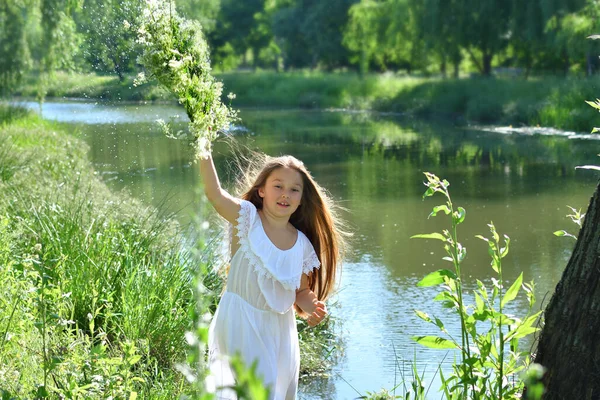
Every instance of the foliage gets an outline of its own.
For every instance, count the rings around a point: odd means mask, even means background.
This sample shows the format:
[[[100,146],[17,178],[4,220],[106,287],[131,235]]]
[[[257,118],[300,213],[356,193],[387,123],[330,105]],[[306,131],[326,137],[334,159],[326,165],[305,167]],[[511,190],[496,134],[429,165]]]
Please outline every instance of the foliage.
[[[24,17],[26,5],[19,1],[13,0],[5,0],[0,5],[0,44],[0,81],[0,95],[7,95],[19,83],[24,71],[28,68],[29,60],[29,53],[25,35],[25,22]]]
[[[446,330],[443,321],[422,311],[415,311],[416,315],[423,320],[434,325],[442,332],[444,336],[421,336],[412,338],[417,342],[429,348],[458,350],[460,362],[453,364],[451,373],[447,376],[440,370],[444,395],[448,399],[460,398],[481,399],[493,398],[502,399],[518,399],[524,387],[523,381],[518,379],[520,373],[529,367],[529,359],[526,353],[519,350],[519,340],[537,331],[535,324],[541,312],[531,313],[535,299],[533,283],[525,284],[522,273],[506,291],[502,274],[502,259],[508,254],[510,241],[506,235],[501,239],[493,224],[489,224],[491,237],[476,236],[488,244],[488,252],[492,260],[491,265],[498,278],[493,278],[491,291],[482,281],[476,280],[478,289],[473,292],[476,304],[466,304],[464,285],[461,268],[467,253],[466,248],[458,242],[457,227],[465,221],[466,212],[464,208],[454,206],[449,195],[449,183],[426,171],[426,191],[423,198],[439,193],[446,199],[445,203],[434,207],[429,217],[442,213],[450,217],[451,228],[440,233],[414,235],[413,238],[442,240],[447,256],[442,259],[453,264],[453,270],[443,269],[430,273],[419,282],[418,286],[424,287],[441,285],[443,290],[434,298],[460,319],[460,338],[455,338],[454,333]],[[506,313],[506,306],[516,298],[521,287],[525,292],[529,306],[528,314],[522,319]]]
[[[216,139],[218,133],[228,128],[230,122],[236,115],[233,110],[221,102],[222,83],[216,81],[211,72],[208,46],[202,35],[201,28],[198,23],[183,19],[177,15],[172,2],[160,2],[148,0],[144,9],[138,39],[143,48],[143,52],[139,60],[149,74],[147,78],[153,78],[175,95],[183,106],[190,120],[189,129],[192,136],[197,156],[202,157],[210,150],[212,141]],[[174,137],[166,128],[167,135]],[[142,75],[140,82],[147,79]]]
[[[83,50],[83,56],[92,71],[115,73],[121,82],[125,79],[126,73],[132,73],[135,69],[136,59],[140,51],[139,47],[136,43],[136,32],[143,5],[143,0],[83,0],[82,6],[74,16],[79,31],[84,35],[85,39],[82,44]]]
[[[568,206],[569,209],[571,210],[572,214],[567,214],[567,217],[580,228],[582,227],[583,220],[585,216],[585,213],[581,213],[581,209],[578,210],[572,207]],[[573,238],[573,239],[577,240],[577,237],[575,235],[571,234],[564,230],[559,230],[554,232],[554,235],[560,237],[564,236]]]

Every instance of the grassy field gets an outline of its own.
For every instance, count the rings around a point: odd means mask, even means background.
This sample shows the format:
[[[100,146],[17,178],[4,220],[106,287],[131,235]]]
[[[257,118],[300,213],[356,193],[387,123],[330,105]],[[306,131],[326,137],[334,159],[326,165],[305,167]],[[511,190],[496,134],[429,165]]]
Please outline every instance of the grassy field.
[[[572,78],[540,77],[527,80],[516,78],[465,78],[461,79],[419,78],[389,74],[373,74],[363,78],[351,73],[296,72],[282,73],[261,71],[254,73],[246,72],[224,73],[217,76],[225,85],[224,96],[231,92],[236,93],[236,99],[231,103],[235,107],[319,108],[339,108],[408,114],[423,118],[445,119],[457,124],[498,124],[520,126],[540,126],[584,132],[588,132],[593,128],[597,116],[595,111],[585,104],[585,100],[593,100],[600,95],[600,77]],[[172,97],[151,83],[134,88],[132,78],[120,83],[116,77],[89,75],[74,75],[59,73],[47,92],[49,97],[71,97],[101,99],[115,101],[125,100],[140,101],[176,101]],[[17,94],[26,97],[35,97],[37,89],[32,77]]]
[[[213,254],[204,248],[202,238],[182,244],[191,235],[180,228],[175,219],[122,193],[111,192],[95,173],[87,157],[87,144],[56,124],[44,121],[24,109],[0,105],[0,306],[0,398],[15,399],[38,398],[131,398],[133,392],[143,399],[173,399],[187,393],[197,393],[196,388],[175,367],[189,360],[190,349],[186,343],[186,332],[196,331],[204,312],[196,307],[201,302],[205,310],[214,310],[222,285],[221,277],[209,272]],[[335,341],[329,324],[324,324],[319,331],[302,329],[303,375],[327,371],[326,354]],[[197,278],[209,289],[200,298],[195,290]]]

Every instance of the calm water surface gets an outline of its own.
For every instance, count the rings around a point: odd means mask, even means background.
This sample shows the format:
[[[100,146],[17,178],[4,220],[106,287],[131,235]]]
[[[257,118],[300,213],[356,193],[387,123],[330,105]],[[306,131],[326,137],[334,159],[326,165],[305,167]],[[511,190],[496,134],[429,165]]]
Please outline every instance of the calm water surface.
[[[556,237],[551,233],[562,228],[576,234],[576,226],[565,217],[569,206],[586,209],[597,180],[595,173],[573,169],[577,165],[598,163],[599,141],[564,135],[508,135],[473,129],[462,129],[395,117],[343,112],[255,110],[241,110],[242,129],[237,130],[240,140],[271,155],[291,154],[303,160],[315,177],[348,212],[344,216],[354,231],[352,251],[344,268],[332,311],[340,320],[341,351],[336,354],[337,361],[329,378],[315,379],[302,384],[300,399],[352,399],[371,391],[394,387],[403,377],[411,378],[410,363],[416,358],[419,370],[432,385],[428,399],[441,398],[433,374],[446,352],[422,349],[409,340],[412,335],[437,334],[436,330],[415,317],[413,310],[418,309],[442,318],[451,332],[457,330],[458,322],[431,300],[437,290],[417,288],[415,284],[427,273],[450,265],[440,259],[445,255],[438,242],[411,240],[410,235],[440,231],[447,227],[448,221],[441,217],[426,219],[432,207],[443,202],[442,198],[422,200],[424,171],[430,171],[450,181],[454,205],[467,209],[467,219],[459,229],[460,240],[468,248],[468,256],[463,267],[466,276],[489,282],[492,274],[485,244],[474,236],[478,234],[489,235],[487,224],[492,220],[499,232],[511,237],[510,254],[503,261],[506,280],[513,281],[522,270],[526,280],[535,280],[538,302],[549,298],[568,260],[574,243],[573,239]],[[149,203],[166,205],[184,224],[203,211],[198,190],[200,183],[196,166],[190,165],[191,154],[187,145],[163,137],[153,120],[175,116],[174,125],[186,126],[181,109],[162,105],[107,105],[83,102],[50,103],[44,104],[43,117],[75,125],[90,146],[90,158],[105,181],[114,189],[125,190]],[[223,181],[228,180],[230,154],[226,145],[220,144],[215,149],[215,160]],[[522,316],[526,309],[524,296],[513,303],[513,313]],[[444,363],[446,369],[452,358],[451,354]]]

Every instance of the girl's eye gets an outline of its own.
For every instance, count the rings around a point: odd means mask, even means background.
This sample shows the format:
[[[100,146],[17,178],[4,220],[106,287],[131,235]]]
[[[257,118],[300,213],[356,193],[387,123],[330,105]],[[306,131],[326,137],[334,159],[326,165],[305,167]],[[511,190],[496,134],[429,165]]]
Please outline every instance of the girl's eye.
[[[275,185],[275,188],[281,188],[281,186],[279,185]]]
[[[293,189],[294,192],[299,192],[299,189],[295,189],[297,188]]]

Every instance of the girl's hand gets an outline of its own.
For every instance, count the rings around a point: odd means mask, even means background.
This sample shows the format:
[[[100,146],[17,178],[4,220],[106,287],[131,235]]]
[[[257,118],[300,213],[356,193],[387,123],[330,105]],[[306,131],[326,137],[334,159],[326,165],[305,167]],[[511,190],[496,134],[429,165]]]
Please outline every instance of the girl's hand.
[[[313,327],[319,324],[327,315],[328,314],[327,309],[325,303],[321,301],[317,301],[315,304],[316,308],[314,312],[310,314],[307,320],[308,326]]]

